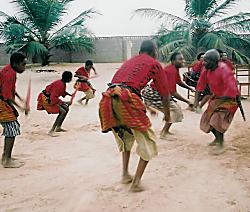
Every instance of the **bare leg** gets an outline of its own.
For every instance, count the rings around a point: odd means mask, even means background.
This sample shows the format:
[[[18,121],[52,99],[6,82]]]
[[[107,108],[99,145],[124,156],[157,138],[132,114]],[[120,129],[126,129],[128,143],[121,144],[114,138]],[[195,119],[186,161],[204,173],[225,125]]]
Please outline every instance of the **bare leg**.
[[[19,168],[25,164],[23,162],[19,162],[16,160],[14,160],[10,157],[12,156],[12,152],[15,140],[15,137],[5,137],[4,142],[4,150],[2,155],[2,159],[1,162],[4,168]]]
[[[211,131],[215,137],[214,141],[212,141],[212,142],[207,145],[209,146],[216,146],[216,145],[218,141],[217,140],[217,136],[216,131],[217,130],[213,129]]]
[[[131,186],[130,189],[131,192],[139,192],[144,190],[144,189],[140,184],[141,179],[145,169],[148,163],[148,161],[146,161],[141,158],[140,158],[137,168],[136,173]]]
[[[170,126],[171,128],[172,123],[168,123],[166,122],[160,134],[160,138],[162,139],[166,139],[166,137],[168,134],[172,134],[169,132]]]
[[[214,129],[211,130],[211,131],[214,135],[215,136],[215,140],[211,143],[210,142],[209,146],[214,146],[219,145],[217,146],[223,147],[224,138],[224,134]]]
[[[128,169],[129,162],[130,156],[130,151],[126,151],[122,153],[123,169],[122,180],[122,184],[126,184],[131,183],[133,179],[131,175],[129,174]]]
[[[212,132],[215,136],[215,140],[211,143],[210,142],[209,146],[214,146],[213,150],[212,148],[211,150],[212,150],[211,154],[215,155],[219,155],[223,153],[224,153],[225,149],[223,148],[224,146],[223,147],[224,138],[224,134],[214,129],[213,128]]]
[[[223,147],[224,139],[224,133],[222,133],[218,131],[216,131],[217,136],[218,144],[220,147]]]
[[[82,104],[82,100],[83,102],[86,98],[86,96],[85,96],[77,101],[79,102],[77,103]]]
[[[89,101],[89,99],[86,99],[85,105],[87,105]]]
[[[210,95],[207,95],[203,97],[199,104],[200,109],[201,108],[208,102],[211,97]]]
[[[49,135],[53,136],[55,134],[52,134],[56,131],[56,127],[57,129],[58,127],[60,132],[61,126],[68,112],[68,109],[66,109],[61,106],[59,106],[59,114],[56,119],[50,131],[49,130]]]
[[[56,129],[57,132],[64,132],[67,131],[61,128],[62,124],[66,117],[68,113],[69,109],[67,106],[60,106],[61,115],[62,114],[63,114],[62,118],[58,121],[58,125]]]

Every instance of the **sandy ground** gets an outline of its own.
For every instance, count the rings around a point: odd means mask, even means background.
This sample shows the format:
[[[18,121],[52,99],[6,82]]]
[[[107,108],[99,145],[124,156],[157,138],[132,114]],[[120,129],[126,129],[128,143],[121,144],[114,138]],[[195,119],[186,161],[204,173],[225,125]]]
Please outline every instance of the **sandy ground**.
[[[239,110],[226,136],[227,151],[223,155],[217,156],[210,155],[207,144],[212,140],[212,136],[202,133],[199,129],[199,120],[201,115],[185,110],[186,105],[181,104],[184,111],[185,118],[183,122],[173,126],[172,130],[175,134],[175,140],[165,141],[158,139],[159,155],[150,162],[143,179],[143,183],[148,190],[141,193],[128,193],[128,186],[120,185],[121,163],[121,158],[111,133],[101,134],[98,116],[98,104],[103,90],[120,64],[95,64],[100,76],[91,80],[97,89],[97,97],[87,106],[81,106],[75,103],[71,106],[70,111],[64,125],[68,132],[62,133],[59,137],[51,138],[47,134],[55,118],[55,115],[48,115],[43,111],[35,111],[37,94],[50,82],[61,77],[61,70],[68,70],[75,71],[79,64],[49,67],[58,71],[54,73],[42,73],[28,72],[18,77],[17,89],[24,97],[26,92],[28,79],[32,77],[32,97],[31,104],[32,111],[27,119],[21,114],[20,121],[22,128],[22,135],[18,137],[14,152],[14,156],[22,159],[26,162],[25,166],[19,169],[5,169],[0,167],[0,212],[26,211],[94,212],[105,211],[109,212],[118,211],[126,212],[135,211],[150,212],[154,211],[163,212],[167,211],[176,212],[188,211],[193,212],[245,212],[250,211],[250,145],[249,140],[250,132],[249,117],[247,122],[243,122]],[[153,126],[158,136],[162,125],[162,114],[152,118]],[[134,174],[138,158],[133,150],[130,169]],[[250,114],[250,100],[243,101],[246,114]],[[73,81],[68,87],[69,92],[73,92]],[[185,95],[186,91],[180,90]],[[1,142],[1,152],[3,143]],[[76,98],[80,97],[79,93]]]

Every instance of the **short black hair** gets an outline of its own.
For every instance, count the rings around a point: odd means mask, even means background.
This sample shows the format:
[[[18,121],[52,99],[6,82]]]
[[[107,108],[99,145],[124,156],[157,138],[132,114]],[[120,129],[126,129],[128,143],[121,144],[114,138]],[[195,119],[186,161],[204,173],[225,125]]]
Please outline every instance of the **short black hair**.
[[[65,82],[67,82],[71,80],[73,76],[71,72],[69,71],[64,71],[62,75],[62,80]]]
[[[10,63],[11,65],[15,64],[19,64],[23,62],[26,57],[25,55],[19,52],[16,52],[12,54],[10,58]]]
[[[156,47],[153,41],[151,40],[144,40],[141,44],[139,53],[145,53],[150,54],[154,51]]]
[[[171,62],[175,61],[177,56],[182,54],[179,52],[175,52],[171,55],[170,60]]]
[[[87,60],[85,63],[85,66],[93,66],[93,62],[91,60]]]
[[[205,54],[205,52],[200,52],[197,56],[197,58],[196,56],[197,60],[200,60],[201,56]]]

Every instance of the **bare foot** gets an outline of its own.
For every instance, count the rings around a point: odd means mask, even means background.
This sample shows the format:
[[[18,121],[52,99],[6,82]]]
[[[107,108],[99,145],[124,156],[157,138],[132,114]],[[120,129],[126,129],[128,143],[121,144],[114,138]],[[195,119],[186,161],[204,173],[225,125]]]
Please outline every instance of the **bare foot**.
[[[198,114],[201,114],[202,113],[202,109],[198,106],[199,107],[195,108],[195,112]]]
[[[49,136],[54,137],[58,137],[58,135],[53,131],[49,131],[48,134]]]
[[[194,107],[189,106],[185,109],[193,112],[195,111]]]
[[[77,101],[81,106],[83,104],[82,101],[83,100],[79,100]]]
[[[56,130],[56,132],[66,132],[68,131],[60,127],[57,127]]]
[[[11,159],[6,159],[8,160],[2,160],[2,164],[4,168],[18,168],[22,167],[25,163],[21,161],[18,161],[16,158],[15,160]]]
[[[167,134],[168,135],[174,135],[174,133],[168,131]]]
[[[214,141],[208,144],[208,146],[216,146],[217,145],[217,141],[215,139]]]
[[[139,184],[135,185],[137,184],[132,184],[129,190],[129,192],[141,192],[145,190],[145,188]]]
[[[173,136],[174,134],[170,132],[166,132],[168,133],[161,133],[160,135],[160,139],[165,140],[167,140],[172,141],[176,139],[177,138]]]
[[[131,175],[127,174],[128,175],[123,175],[122,178],[121,183],[124,184],[128,184],[132,182],[133,181],[133,177]]]
[[[210,154],[213,155],[220,155],[224,153],[226,151],[223,145],[217,145],[212,148],[214,149],[211,149]]]

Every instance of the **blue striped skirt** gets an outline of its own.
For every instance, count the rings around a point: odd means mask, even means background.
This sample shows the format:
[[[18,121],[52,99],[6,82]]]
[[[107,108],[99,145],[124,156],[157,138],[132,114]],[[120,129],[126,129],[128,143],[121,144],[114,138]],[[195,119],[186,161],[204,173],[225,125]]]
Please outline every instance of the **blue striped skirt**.
[[[18,121],[16,120],[17,121],[5,122],[1,122],[1,124],[3,128],[3,133],[2,135],[6,137],[16,137],[16,136],[21,134],[20,131],[20,125]]]

